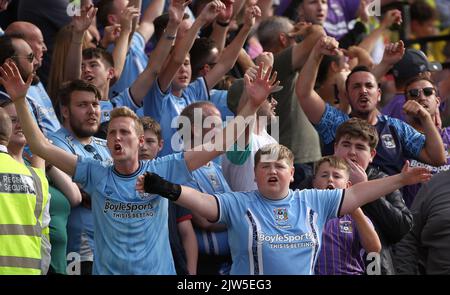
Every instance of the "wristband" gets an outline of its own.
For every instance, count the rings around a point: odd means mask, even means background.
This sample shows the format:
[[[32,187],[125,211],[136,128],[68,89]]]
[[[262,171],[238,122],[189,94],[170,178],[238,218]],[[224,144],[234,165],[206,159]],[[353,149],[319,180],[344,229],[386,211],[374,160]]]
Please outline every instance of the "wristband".
[[[144,178],[144,190],[146,193],[157,194],[172,201],[177,201],[181,194],[181,186],[177,184],[172,183],[164,179],[155,173],[151,173],[147,172]]]
[[[225,27],[229,26],[230,22],[231,21],[225,22],[223,22],[216,20],[216,24],[218,24],[220,26]]]
[[[170,40],[172,41],[176,39],[176,35],[172,35],[172,36],[165,34],[165,39]]]

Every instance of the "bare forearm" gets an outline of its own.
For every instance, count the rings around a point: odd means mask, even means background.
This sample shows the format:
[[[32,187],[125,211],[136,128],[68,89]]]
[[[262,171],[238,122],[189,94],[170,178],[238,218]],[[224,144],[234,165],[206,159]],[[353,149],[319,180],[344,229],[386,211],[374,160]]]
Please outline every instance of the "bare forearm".
[[[117,79],[119,79],[122,73],[124,66],[129,46],[129,40],[131,36],[131,30],[122,30],[116,42],[114,49],[112,53],[114,63],[114,67],[116,78]]]
[[[186,186],[182,186],[182,191],[180,196],[175,203],[186,208],[196,213],[209,220],[214,221],[218,219],[218,210],[217,203],[215,199],[212,195],[202,193],[196,190]]]
[[[404,186],[400,173],[395,175],[379,179],[359,183],[353,186],[346,190],[341,210],[340,215],[348,214],[365,204],[371,202],[400,188]]]
[[[197,275],[198,249],[198,245],[194,230],[192,224],[192,223],[189,219],[178,224],[178,230],[181,237],[181,241],[185,252],[186,260],[186,265],[189,275]]]
[[[170,85],[176,73],[186,57],[187,54],[191,48],[199,30],[203,26],[203,22],[199,19],[197,19],[192,26],[188,31],[187,35],[182,39],[176,41],[175,46],[173,52],[169,58],[169,61],[165,67],[161,72],[161,74],[158,78],[159,84],[163,92],[166,92]]]
[[[80,204],[82,199],[80,191],[77,185],[73,183],[70,177],[66,174],[57,168],[53,166],[48,172],[47,176],[48,175],[54,184],[56,188],[58,188],[65,196],[68,200],[71,206],[74,207]]]
[[[142,1],[143,0],[130,0],[128,4],[128,6],[132,6],[139,9],[139,13],[141,13]],[[131,33],[134,33],[138,25],[139,17],[132,20]],[[152,2],[149,6],[155,2],[158,2],[158,0],[152,0]],[[129,41],[131,41],[131,38],[132,34],[130,34],[129,37],[130,38]]]
[[[352,218],[356,225],[357,230],[360,238],[360,242],[363,247],[367,253],[374,252],[379,252],[381,249],[381,243],[378,235],[371,224],[368,222],[367,218],[364,214],[360,208],[358,208],[351,214]]]
[[[322,36],[325,36],[326,34],[324,30],[321,26],[314,25],[312,28],[312,32],[301,42],[295,45],[294,44],[292,55],[292,64],[294,70],[300,70],[303,66],[310,55],[312,50],[314,46]]]
[[[382,61],[379,64],[375,65],[371,71],[372,73],[375,77],[378,82],[387,74],[392,67],[393,66],[389,64]]]
[[[243,48],[242,47],[239,53],[237,61],[243,72],[245,72],[250,68],[255,66],[255,64],[251,58]]]
[[[177,35],[178,23],[169,22],[164,34],[158,42],[157,46],[150,56],[149,61],[146,68],[143,73],[141,73],[131,87],[131,92],[133,97],[138,105],[141,105],[143,100],[145,96],[148,92],[154,81],[156,80],[167,57],[168,56],[173,44],[173,38]]]
[[[70,45],[66,56],[65,63],[65,69],[63,81],[67,81],[71,80],[80,79],[81,77],[82,50],[82,45],[84,38],[84,32],[80,32],[72,31],[72,37]]]
[[[213,24],[213,29],[211,34],[209,38],[213,40],[215,43],[219,51],[219,53],[221,53],[225,46],[227,34],[228,32],[228,26],[226,27],[219,25],[215,22]]]
[[[446,162],[445,151],[443,143],[442,138],[434,124],[430,116],[428,116],[422,120],[422,125],[426,140],[425,143],[424,150],[428,156],[429,160],[429,164],[437,166],[445,165]]]

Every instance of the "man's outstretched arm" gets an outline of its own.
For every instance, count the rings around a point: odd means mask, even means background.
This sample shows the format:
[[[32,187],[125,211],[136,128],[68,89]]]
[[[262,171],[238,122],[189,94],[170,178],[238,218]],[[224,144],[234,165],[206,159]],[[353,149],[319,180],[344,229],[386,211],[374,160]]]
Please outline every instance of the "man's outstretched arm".
[[[26,82],[23,81],[18,69],[16,65],[10,60],[0,67],[0,82],[4,87],[15,105],[18,116],[27,141],[33,153],[34,153],[41,157],[46,161],[55,166],[66,173],[71,176],[74,174],[77,161],[77,157],[74,155],[66,152],[48,142],[47,138],[43,134],[32,117],[29,111],[25,97],[32,81],[33,75],[29,76]]]
[[[212,222],[219,220],[219,210],[217,201],[214,196],[200,192],[192,188],[172,183],[166,180],[154,173],[146,173],[138,177],[136,184],[136,190],[143,192],[159,195],[204,217]]]

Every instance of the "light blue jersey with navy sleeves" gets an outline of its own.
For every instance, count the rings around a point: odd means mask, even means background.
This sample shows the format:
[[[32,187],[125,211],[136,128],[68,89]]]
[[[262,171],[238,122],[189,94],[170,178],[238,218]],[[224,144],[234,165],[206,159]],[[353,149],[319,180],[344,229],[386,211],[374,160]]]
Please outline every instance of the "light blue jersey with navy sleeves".
[[[146,172],[154,172],[169,181],[177,183],[189,181],[191,175],[186,165],[183,154],[179,153],[149,161],[140,161],[138,170],[130,175],[123,175],[117,172],[112,165],[106,165],[79,157],[73,180],[83,185],[84,190],[91,194],[95,229],[95,239],[96,247],[93,274],[175,274],[175,270],[168,235],[168,200],[159,196],[145,193],[138,193],[135,188],[137,177]]]
[[[281,200],[271,200],[264,197],[257,191],[249,192],[236,192],[216,195],[219,206],[219,222],[226,223],[228,230],[229,241],[233,262],[231,270],[232,275],[265,274],[271,275],[288,274],[300,274],[305,275],[314,274],[314,266],[319,253],[323,228],[327,221],[338,216],[343,199],[343,190],[289,190],[288,196]]]
[[[162,136],[164,140],[164,144],[163,148],[159,153],[160,157],[171,153],[181,151],[183,147],[181,140],[178,136],[174,136],[177,130],[177,118],[185,107],[194,102],[208,100],[209,97],[207,85],[203,77],[200,77],[188,85],[187,88],[183,89],[181,98],[174,95],[173,96],[171,86],[165,94],[160,88],[157,79],[154,83],[149,93],[144,100],[144,115],[152,117],[159,122],[162,128]],[[171,124],[173,120],[175,124]]]

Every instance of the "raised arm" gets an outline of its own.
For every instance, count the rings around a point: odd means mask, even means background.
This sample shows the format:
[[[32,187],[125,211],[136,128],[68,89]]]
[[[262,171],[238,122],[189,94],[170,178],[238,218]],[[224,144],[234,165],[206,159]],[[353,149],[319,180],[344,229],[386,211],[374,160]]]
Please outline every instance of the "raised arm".
[[[222,52],[217,64],[208,72],[205,76],[206,83],[209,89],[212,89],[222,78],[234,65],[238,57],[240,51],[243,46],[248,35],[255,21],[255,17],[260,16],[261,12],[258,6],[254,5],[246,8],[245,15],[245,21],[243,26],[236,37],[234,39]]]
[[[115,79],[118,80],[122,73],[125,63],[127,53],[129,46],[129,41],[131,36],[132,28],[132,22],[139,17],[139,9],[132,6],[128,6],[121,14],[120,23],[120,34],[116,41],[116,44],[113,50],[112,55],[114,63]]]
[[[364,49],[368,52],[371,53],[377,42],[379,38],[381,38],[386,31],[394,24],[400,25],[402,21],[401,11],[394,9],[395,10],[390,10],[385,13],[383,19],[380,24],[379,27],[374,30],[361,41],[358,46]]]
[[[137,29],[137,31],[142,35],[144,39],[144,43],[147,43],[153,34],[154,32],[154,25],[153,23],[156,17],[160,16],[163,12],[164,7],[165,3],[165,0],[152,0],[145,11]],[[182,1],[188,4],[191,2],[189,1]]]
[[[185,7],[189,2],[182,0],[173,0],[169,9],[169,21],[164,33],[156,47],[152,52],[148,63],[145,70],[141,73],[132,85],[130,89],[131,94],[136,104],[141,105],[144,98],[150,89],[153,83],[160,73],[162,66],[170,52],[179,26],[183,18]]]
[[[30,74],[26,82],[23,81],[16,65],[10,60],[0,67],[0,82],[6,90],[15,105],[17,112],[20,121],[28,143],[33,153],[35,153],[49,163],[59,168],[71,176],[74,174],[77,160],[76,156],[68,153],[60,149],[48,142],[33,119],[29,111],[25,97],[31,83],[33,77]]]
[[[187,151],[184,154],[186,164],[189,170],[194,170],[204,165],[216,157],[228,150],[243,133],[247,125],[252,122],[253,117],[259,107],[267,98],[271,92],[279,83],[279,81],[276,82],[276,72],[270,78],[271,72],[271,68],[268,69],[266,73],[263,73],[263,64],[261,64],[258,69],[257,78],[252,80],[248,75],[244,76],[245,89],[248,99],[243,107],[235,118],[228,123],[226,127],[214,137],[214,142],[208,142],[193,150]],[[250,120],[246,119],[250,117],[252,118]]]
[[[395,64],[401,60],[405,52],[405,49],[403,41],[400,41],[395,43],[391,43],[385,46],[385,48],[383,56],[382,61],[371,70],[377,80],[380,81],[388,72],[393,66]]]
[[[225,9],[220,12],[217,17],[215,22],[212,25],[212,30],[211,34],[209,38],[214,41],[218,49],[219,53],[221,53],[225,46],[228,31],[231,20],[232,19],[233,11],[234,0],[223,0],[224,6],[225,4]]]
[[[205,24],[209,23],[216,18],[217,14],[225,8],[224,4],[218,0],[214,0],[210,2],[205,6],[200,14],[191,27],[187,32],[183,39],[177,41],[174,48],[173,52],[170,57],[169,61],[163,70],[158,78],[160,88],[163,92],[167,91],[175,75],[179,68],[183,63],[185,59],[187,54],[190,50],[197,36],[199,31]]]
[[[325,103],[314,89],[319,66],[322,59],[323,55],[327,54],[331,55],[338,54],[338,43],[334,38],[325,36],[320,38],[312,50],[298,77],[296,85],[296,95],[301,106],[308,118],[313,124],[317,124],[320,120],[325,110]]]
[[[359,183],[345,190],[344,198],[342,204],[340,212],[340,216],[350,213],[365,204],[375,200],[396,190],[404,186],[428,181],[431,177],[431,173],[426,168],[418,167],[410,168],[407,160],[404,166],[401,173],[383,178]]]
[[[292,52],[292,60],[293,70],[299,70],[303,67],[314,46],[319,40],[321,37],[326,36],[326,34],[322,26],[318,25],[312,25],[308,23],[301,22],[296,25],[294,31],[289,34],[290,37],[294,37],[298,35],[304,38],[301,42],[294,45]]]
[[[86,7],[82,7],[80,11],[80,16],[73,16],[72,23],[72,37],[68,52],[66,58],[65,62],[65,66],[64,81],[67,81],[81,78],[82,50],[84,36],[89,27],[92,23],[98,9],[91,5]]]
[[[415,100],[407,100],[403,107],[405,114],[419,120],[422,126],[425,137],[425,145],[420,152],[419,156],[419,160],[426,163],[430,164],[434,166],[438,166],[445,165],[446,163],[445,151],[441,135],[439,133],[438,128],[436,128],[435,123],[431,117],[428,111]]]

